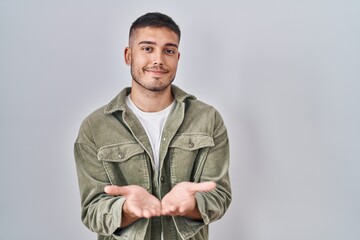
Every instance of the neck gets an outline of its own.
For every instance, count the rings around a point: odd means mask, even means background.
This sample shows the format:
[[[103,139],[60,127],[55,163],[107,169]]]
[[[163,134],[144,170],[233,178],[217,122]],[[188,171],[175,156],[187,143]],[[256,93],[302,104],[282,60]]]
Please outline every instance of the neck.
[[[171,92],[171,85],[162,91],[153,91],[147,90],[143,88],[139,88],[136,84],[133,84],[131,90],[130,97],[133,103],[141,110],[145,112],[157,112],[162,110],[169,106],[172,102],[173,102],[174,98]]]

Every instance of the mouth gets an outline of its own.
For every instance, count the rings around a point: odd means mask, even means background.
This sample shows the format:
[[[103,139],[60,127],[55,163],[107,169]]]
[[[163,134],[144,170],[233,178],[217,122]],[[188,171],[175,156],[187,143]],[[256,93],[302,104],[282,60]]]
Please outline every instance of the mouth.
[[[150,73],[154,75],[163,75],[168,73],[169,71],[167,69],[161,68],[156,68],[152,67],[150,68],[146,68],[144,69],[145,71]]]

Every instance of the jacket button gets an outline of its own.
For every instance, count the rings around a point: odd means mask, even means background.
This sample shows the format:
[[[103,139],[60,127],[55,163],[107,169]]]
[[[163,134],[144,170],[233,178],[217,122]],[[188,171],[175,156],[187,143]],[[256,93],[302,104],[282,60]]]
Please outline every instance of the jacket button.
[[[124,157],[124,154],[120,152],[119,151],[118,157],[121,159]]]
[[[160,181],[163,182],[164,182],[164,176],[161,176]]]
[[[189,142],[188,146],[190,147],[188,148],[193,148],[194,147],[194,143],[193,142]]]

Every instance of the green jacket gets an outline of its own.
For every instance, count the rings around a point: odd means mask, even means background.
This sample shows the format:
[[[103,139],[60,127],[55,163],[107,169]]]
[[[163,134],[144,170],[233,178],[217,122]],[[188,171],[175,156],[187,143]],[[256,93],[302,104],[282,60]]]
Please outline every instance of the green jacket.
[[[141,124],[134,114],[128,107],[124,99],[130,92],[130,88],[125,89],[107,105],[97,110],[85,119],[82,124],[74,148],[81,197],[82,211],[82,221],[90,230],[96,232],[100,240],[111,240],[115,239],[126,240],[160,240],[162,229],[165,240],[178,240],[182,239],[203,240],[208,239],[208,224],[222,217],[226,211],[231,201],[231,192],[228,172],[229,162],[229,149],[227,132],[221,117],[214,108],[199,101],[172,84],[172,91],[175,98],[175,105],[173,110],[170,114],[164,127],[160,152],[160,174],[155,168],[152,156],[152,149],[146,133]],[[185,181],[195,182],[212,181],[217,183],[216,189],[205,193],[196,193],[197,205],[204,221],[197,221],[184,217],[171,217],[167,216],[148,219],[141,219],[125,228],[119,230],[122,214],[122,206],[125,200],[122,196],[111,196],[104,193],[104,187],[110,184],[122,186],[129,185],[140,185],[159,199],[163,197],[178,183]]]

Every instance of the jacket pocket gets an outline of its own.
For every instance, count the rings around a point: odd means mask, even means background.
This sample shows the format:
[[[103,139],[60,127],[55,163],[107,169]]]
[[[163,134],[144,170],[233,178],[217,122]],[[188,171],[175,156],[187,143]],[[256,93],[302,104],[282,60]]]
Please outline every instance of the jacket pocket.
[[[206,155],[209,149],[214,146],[213,138],[207,135],[201,134],[179,134],[174,137],[170,144],[169,148],[169,152],[171,175],[171,180],[173,184],[184,181],[197,181],[196,176],[199,171],[201,171],[203,164],[206,159]]]
[[[98,160],[102,161],[105,170],[110,180],[111,184],[116,185],[122,186],[131,185],[138,185],[143,187],[148,190],[150,190],[150,181],[148,160],[146,154],[144,150],[138,142],[123,142],[125,143],[120,143],[101,147],[98,152],[97,156]]]

